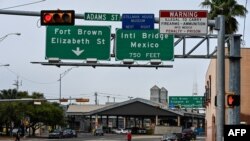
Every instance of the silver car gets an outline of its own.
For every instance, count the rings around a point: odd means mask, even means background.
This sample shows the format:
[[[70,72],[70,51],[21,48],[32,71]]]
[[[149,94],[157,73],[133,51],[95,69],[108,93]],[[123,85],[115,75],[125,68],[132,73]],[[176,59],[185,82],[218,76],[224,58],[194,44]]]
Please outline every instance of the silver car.
[[[103,129],[99,128],[95,130],[94,133],[95,136],[103,136],[104,134],[104,133]]]

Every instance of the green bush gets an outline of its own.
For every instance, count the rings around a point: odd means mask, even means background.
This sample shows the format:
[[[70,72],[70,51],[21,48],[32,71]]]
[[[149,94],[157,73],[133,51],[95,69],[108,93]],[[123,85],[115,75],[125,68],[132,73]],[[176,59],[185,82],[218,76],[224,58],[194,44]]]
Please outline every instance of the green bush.
[[[146,132],[148,136],[149,135],[153,135],[154,134],[154,130],[155,129],[151,128],[146,130],[148,131]]]

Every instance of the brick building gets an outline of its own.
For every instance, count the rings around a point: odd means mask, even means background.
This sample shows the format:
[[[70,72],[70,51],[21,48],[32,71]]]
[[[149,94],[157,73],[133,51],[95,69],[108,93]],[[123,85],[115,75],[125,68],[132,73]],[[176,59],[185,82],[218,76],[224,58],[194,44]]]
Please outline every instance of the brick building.
[[[205,85],[207,90],[206,99],[206,115],[205,119],[206,119],[205,123],[206,137],[206,141],[215,141],[216,137],[216,109],[215,105],[216,85],[216,59],[212,59],[208,67],[206,75],[206,80]],[[240,89],[241,100],[240,111],[240,121],[243,121],[250,125],[250,109],[249,111],[250,103],[250,79],[249,75],[250,69],[250,48],[242,48],[241,51],[241,67],[240,69],[241,73],[240,84],[241,82]],[[225,61],[225,91],[229,93],[229,61],[227,58]],[[225,123],[227,120],[227,116],[225,116]]]

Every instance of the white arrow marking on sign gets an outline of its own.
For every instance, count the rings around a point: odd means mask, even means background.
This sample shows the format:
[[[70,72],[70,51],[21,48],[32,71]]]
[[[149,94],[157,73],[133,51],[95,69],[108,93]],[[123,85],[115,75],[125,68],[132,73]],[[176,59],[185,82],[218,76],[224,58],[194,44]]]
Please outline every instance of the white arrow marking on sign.
[[[83,51],[84,53],[84,50],[80,50],[80,48],[78,46],[76,50],[72,50],[78,57]]]

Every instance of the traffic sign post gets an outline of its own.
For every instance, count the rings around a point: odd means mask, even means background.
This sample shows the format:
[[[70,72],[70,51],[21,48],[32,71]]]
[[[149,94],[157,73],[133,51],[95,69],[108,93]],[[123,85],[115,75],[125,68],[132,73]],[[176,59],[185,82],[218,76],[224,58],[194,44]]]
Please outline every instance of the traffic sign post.
[[[100,21],[120,21],[121,17],[120,14],[103,13],[102,13],[86,13],[84,14],[84,18],[85,20]]]
[[[46,30],[46,59],[52,58],[65,59],[80,59],[95,58],[98,60],[110,60],[110,45],[111,31],[111,27],[109,26],[48,26]]]
[[[161,34],[160,35],[159,30],[126,30],[118,29],[116,32],[116,39],[115,43],[116,49],[116,60],[120,60],[129,59],[145,61],[150,60],[156,59],[159,60],[174,60],[174,39],[173,35]]]
[[[159,21],[159,25],[160,33],[172,34],[191,35],[205,35],[207,34],[208,26],[208,20],[207,15],[208,15],[207,11],[203,10],[161,10],[160,13]]]
[[[173,105],[176,106],[180,105],[183,108],[203,108],[203,101],[204,97],[202,96],[169,96],[169,102],[172,107]]]

